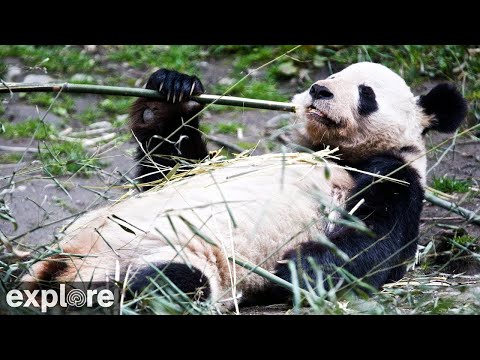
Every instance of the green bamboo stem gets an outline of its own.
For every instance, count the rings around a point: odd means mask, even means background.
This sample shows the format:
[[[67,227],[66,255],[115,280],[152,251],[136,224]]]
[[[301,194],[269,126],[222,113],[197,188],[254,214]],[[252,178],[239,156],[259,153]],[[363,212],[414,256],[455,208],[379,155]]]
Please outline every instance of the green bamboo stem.
[[[82,84],[60,83],[39,84],[31,83],[5,83],[0,83],[0,93],[31,92],[52,92],[79,93],[140,97],[160,99],[160,95],[157,91],[145,89],[124,87],[97,85]],[[295,112],[295,104],[288,103],[228,96],[211,95],[203,94],[198,96],[192,96],[192,99],[200,103],[207,104],[226,105],[262,109],[292,112]]]
[[[425,199],[433,204],[443,208],[449,211],[457,214],[465,218],[467,221],[480,226],[480,215],[478,215],[474,212],[459,206],[457,204],[449,202],[438,197],[429,192],[425,192]]]

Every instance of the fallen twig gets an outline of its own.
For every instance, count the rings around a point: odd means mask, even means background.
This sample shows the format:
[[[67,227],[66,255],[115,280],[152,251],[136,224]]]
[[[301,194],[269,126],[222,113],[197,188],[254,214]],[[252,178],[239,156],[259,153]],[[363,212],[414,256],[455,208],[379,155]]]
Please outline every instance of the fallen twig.
[[[241,153],[246,150],[234,144],[228,142],[224,140],[214,136],[208,135],[206,135],[205,138],[210,141],[214,142],[236,153]]]
[[[463,217],[459,216],[450,216],[448,217],[423,217],[419,220],[424,221],[441,221],[445,220],[454,221],[461,221],[465,220]]]
[[[10,146],[0,145],[0,151],[17,152],[22,152],[37,153],[38,151],[37,149],[24,147]]]
[[[111,130],[111,126],[110,128],[97,128],[88,130],[73,132],[69,133],[69,136],[76,137],[85,137],[93,135],[103,134]]]
[[[95,145],[103,141],[109,141],[116,137],[116,134],[114,133],[106,133],[104,135],[90,139],[86,139],[82,140],[82,145],[85,147],[87,147]]]
[[[107,133],[98,137],[92,138],[86,138],[63,136],[58,136],[50,135],[49,138],[53,140],[59,140],[69,142],[76,142],[82,144],[83,147],[87,147],[87,148],[95,145],[103,141],[109,141],[115,138],[117,134],[113,133]]]
[[[97,154],[100,154],[109,149],[116,143],[117,139],[118,138],[113,138],[113,139],[109,141],[104,144],[100,145],[96,150]]]

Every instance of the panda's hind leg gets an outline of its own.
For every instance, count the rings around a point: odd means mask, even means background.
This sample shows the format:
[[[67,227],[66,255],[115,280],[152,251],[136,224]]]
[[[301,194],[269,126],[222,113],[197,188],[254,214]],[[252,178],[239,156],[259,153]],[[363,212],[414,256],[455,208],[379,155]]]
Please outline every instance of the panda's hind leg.
[[[204,301],[210,298],[211,294],[211,288],[209,280],[205,274],[197,268],[183,263],[168,262],[153,264],[141,268],[136,272],[132,280],[128,282],[128,289],[131,294],[136,294],[150,292],[158,292],[157,286],[162,286],[172,289],[174,293],[182,293],[186,295],[192,300]]]
[[[387,283],[394,282],[398,281],[404,277],[406,273],[407,267],[406,265],[400,265],[402,266],[393,267],[395,268],[391,269],[386,281]]]
[[[132,260],[129,275],[125,275],[126,294],[130,299],[136,296],[148,295],[152,292],[160,296],[165,295],[162,290],[166,290],[178,300],[184,301],[186,296],[191,300],[207,302],[214,304],[223,298],[226,287],[224,276],[225,272],[223,260],[217,252],[211,250],[211,246],[193,238],[185,245],[172,245],[156,247],[154,251]]]

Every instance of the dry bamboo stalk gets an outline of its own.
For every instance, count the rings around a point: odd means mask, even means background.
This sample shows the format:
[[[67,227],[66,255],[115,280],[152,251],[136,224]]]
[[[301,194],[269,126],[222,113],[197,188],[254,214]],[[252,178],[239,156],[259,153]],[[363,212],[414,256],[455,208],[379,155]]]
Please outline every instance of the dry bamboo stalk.
[[[23,152],[36,153],[38,152],[36,148],[32,148],[22,147],[12,146],[0,145],[0,151],[13,152]]]
[[[443,208],[449,211],[457,214],[465,218],[469,222],[473,223],[480,226],[480,215],[478,215],[474,212],[467,209],[461,207],[456,204],[439,198],[429,192],[425,192],[425,199],[433,204]]]
[[[110,128],[99,128],[88,130],[74,132],[70,132],[69,135],[69,136],[74,137],[86,137],[88,136],[102,134],[112,130],[111,126]]]
[[[121,87],[111,86],[82,84],[60,83],[41,84],[29,83],[5,83],[0,83],[0,93],[29,92],[50,92],[83,93],[112,95],[140,97],[160,99],[160,95],[157,91],[138,88]],[[273,110],[295,112],[295,105],[290,103],[253,99],[237,97],[212,95],[203,94],[198,96],[193,96],[192,99],[200,103],[209,104],[224,105]]]
[[[208,141],[212,141],[222,146],[227,148],[231,151],[241,154],[242,152],[246,150],[234,144],[228,142],[224,140],[214,136],[210,135],[205,135],[205,137]]]

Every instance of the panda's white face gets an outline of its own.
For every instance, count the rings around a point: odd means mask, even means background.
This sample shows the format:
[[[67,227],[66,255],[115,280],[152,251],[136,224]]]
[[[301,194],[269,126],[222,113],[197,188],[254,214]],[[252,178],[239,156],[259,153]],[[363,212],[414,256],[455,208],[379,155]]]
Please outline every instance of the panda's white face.
[[[417,104],[416,99],[403,79],[385,66],[378,64],[366,62],[362,62],[350,66],[342,71],[332,75],[326,79],[317,81],[306,91],[294,97],[293,102],[297,104],[300,121],[305,122],[305,130],[307,138],[315,145],[322,144],[339,147],[343,157],[353,160],[380,152],[408,148],[422,151],[424,146],[422,138],[424,115]]]

